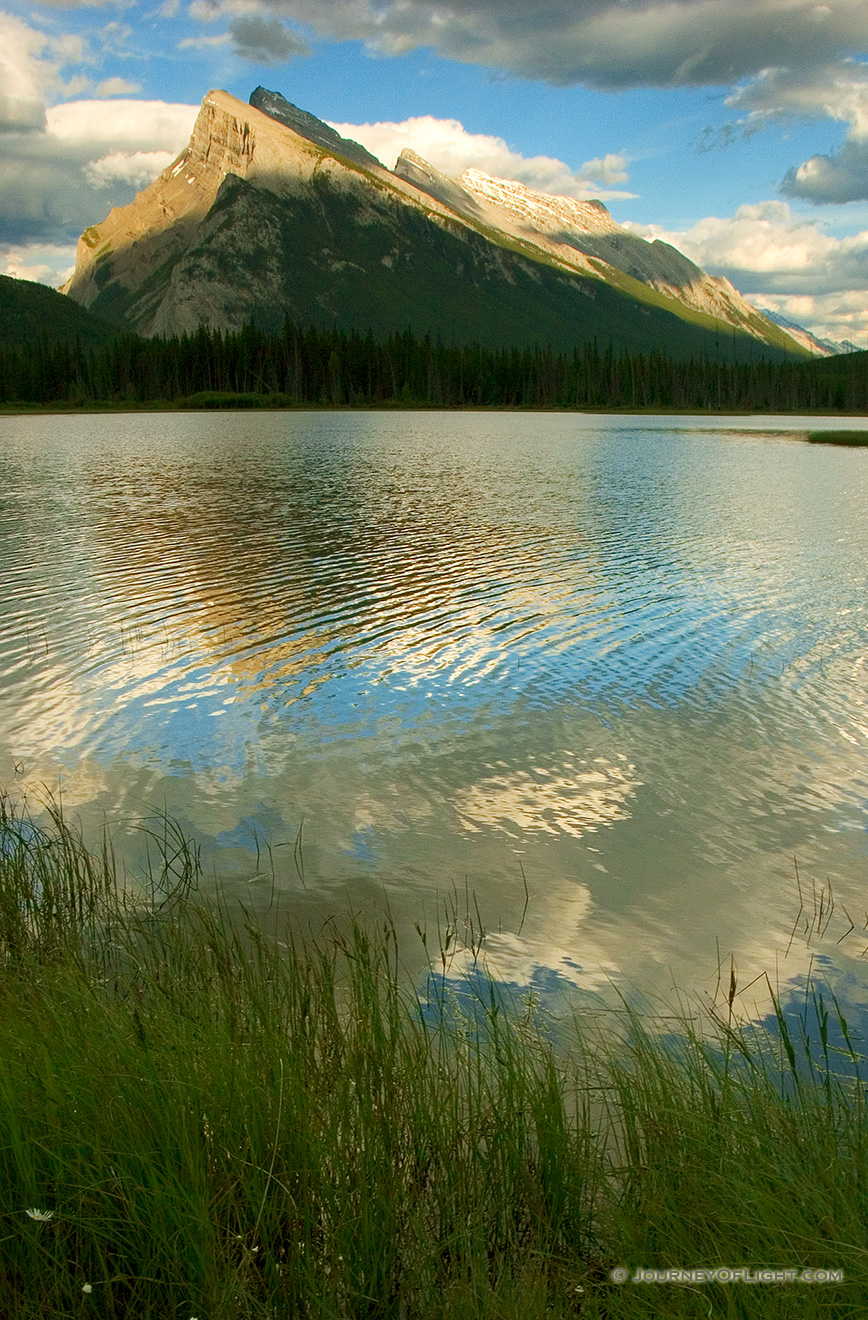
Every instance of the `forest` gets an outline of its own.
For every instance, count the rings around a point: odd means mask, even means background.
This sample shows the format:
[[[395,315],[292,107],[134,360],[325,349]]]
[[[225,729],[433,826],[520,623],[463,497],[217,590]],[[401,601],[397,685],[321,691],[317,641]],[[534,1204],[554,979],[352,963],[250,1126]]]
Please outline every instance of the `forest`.
[[[868,410],[868,352],[823,359],[741,363],[705,359],[674,363],[663,351],[631,355],[594,342],[564,354],[546,346],[495,350],[474,345],[458,346],[405,332],[380,340],[353,332],[306,328],[287,322],[280,333],[270,335],[251,324],[234,333],[203,328],[187,336],[148,339],[125,334],[97,346],[71,342],[0,345],[0,404],[208,407],[370,407],[389,406],[599,409],[668,411],[859,412]]]

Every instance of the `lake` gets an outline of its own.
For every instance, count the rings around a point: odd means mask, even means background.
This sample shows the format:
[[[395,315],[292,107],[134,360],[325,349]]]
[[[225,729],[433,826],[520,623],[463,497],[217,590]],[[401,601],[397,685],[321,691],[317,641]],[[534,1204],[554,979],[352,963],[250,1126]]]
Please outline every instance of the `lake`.
[[[557,999],[626,990],[714,992],[719,957],[735,956],[742,985],[761,972],[796,985],[816,958],[848,1002],[863,1004],[868,777],[868,451],[806,445],[803,432],[826,425],[868,429],[868,419],[608,417],[559,414],[255,413],[0,417],[0,783],[17,792],[47,785],[95,832],[106,818],[134,873],[143,843],[129,823],[163,806],[201,842],[205,870],[262,914],[278,909],[313,925],[345,910],[393,912],[407,950],[450,911],[486,928],[485,953],[498,977]],[[790,939],[799,907],[796,866],[808,907],[831,887],[837,905],[825,940]]]

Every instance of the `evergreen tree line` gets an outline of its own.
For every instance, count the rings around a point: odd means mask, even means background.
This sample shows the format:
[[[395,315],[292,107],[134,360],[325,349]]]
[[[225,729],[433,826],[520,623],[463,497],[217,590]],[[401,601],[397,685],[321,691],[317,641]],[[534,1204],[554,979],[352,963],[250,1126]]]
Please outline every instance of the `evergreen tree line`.
[[[321,406],[415,404],[439,407],[634,408],[724,411],[868,411],[868,355],[818,360],[737,364],[704,360],[675,363],[661,351],[630,355],[589,343],[567,354],[545,347],[502,349],[449,345],[407,332],[379,341],[355,333],[299,327],[288,322],[279,334],[268,334],[251,325],[231,334],[203,329],[181,337],[146,339],[127,334],[96,348],[73,343],[0,346],[0,403],[167,403],[209,406],[276,404]]]

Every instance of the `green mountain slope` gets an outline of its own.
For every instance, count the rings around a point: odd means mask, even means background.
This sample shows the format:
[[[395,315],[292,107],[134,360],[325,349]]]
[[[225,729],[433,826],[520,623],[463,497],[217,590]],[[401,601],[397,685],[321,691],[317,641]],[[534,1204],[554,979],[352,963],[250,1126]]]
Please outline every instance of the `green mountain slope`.
[[[217,90],[206,95],[188,148],[150,187],[82,235],[69,295],[99,316],[149,336],[193,332],[200,326],[233,331],[250,321],[274,330],[287,318],[296,323],[372,332],[378,337],[407,329],[457,343],[499,347],[549,344],[562,350],[592,342],[630,353],[661,349],[677,360],[703,356],[732,361],[781,360],[798,353],[789,337],[748,308],[736,325],[678,296],[677,282],[656,286],[554,237],[523,228],[521,219],[472,198],[463,213],[380,164],[292,106],[280,120]],[[712,289],[710,305],[735,305],[733,297]],[[618,230],[598,203],[597,223]]]
[[[25,344],[42,340],[52,343],[77,340],[86,345],[103,344],[117,334],[117,327],[106,322],[69,299],[42,284],[0,275],[0,344]]]
[[[134,326],[145,325],[166,300],[206,289],[211,307],[219,302],[221,322],[236,326],[251,320],[267,330],[278,329],[287,315],[299,323],[367,332],[378,338],[404,328],[460,344],[477,342],[489,348],[549,344],[562,349],[593,341],[635,353],[660,348],[676,359],[704,356],[736,361],[783,358],[787,354],[694,311],[675,315],[656,291],[642,287],[642,300],[598,280],[577,276],[492,243],[476,232],[436,224],[422,212],[390,207],[386,196],[380,215],[372,216],[370,200],[353,194],[324,175],[314,179],[306,193],[288,199],[229,174],[190,246],[161,265],[135,290],[110,279],[111,262],[104,263],[105,283],[90,307],[95,314]]]

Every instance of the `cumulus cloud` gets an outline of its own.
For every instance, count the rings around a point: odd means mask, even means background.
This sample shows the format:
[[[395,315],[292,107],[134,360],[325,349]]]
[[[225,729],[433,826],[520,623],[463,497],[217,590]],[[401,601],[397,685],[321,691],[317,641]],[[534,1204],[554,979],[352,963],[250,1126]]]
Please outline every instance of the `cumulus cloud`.
[[[119,100],[112,103],[109,114],[104,100],[86,100],[56,105],[43,114],[43,129],[5,133],[0,138],[0,232],[11,245],[63,245],[74,241],[85,227],[103,218],[112,205],[125,205],[139,188],[156,176],[187,143],[199,107],[150,101]]]
[[[781,183],[781,191],[787,196],[804,199],[817,203],[844,203],[868,198],[868,143],[848,140],[837,153],[813,156],[802,164],[787,171]]]
[[[670,243],[711,273],[727,275],[743,292],[781,292],[789,295],[827,293],[868,287],[868,231],[840,239],[828,234],[815,222],[793,213],[788,203],[775,200],[739,207],[732,217],[706,217],[685,231],[668,231],[657,225],[626,225],[634,232]]]
[[[241,58],[260,65],[275,66],[284,64],[294,57],[310,55],[310,49],[296,34],[277,19],[268,20],[256,15],[240,15],[229,22],[229,33],[234,43],[236,52]]]
[[[114,101],[109,110],[105,98],[127,93],[139,85],[119,77],[110,77],[95,85],[80,69],[96,60],[91,46],[79,37],[40,31],[19,18],[0,11],[0,231],[5,245],[0,251],[0,259],[25,278],[31,272],[54,283],[58,262],[45,256],[71,244],[86,226],[103,217],[110,206],[130,202],[136,188],[156,175],[181,150],[189,138],[198,107],[128,99]],[[125,41],[130,30],[112,21],[89,39],[107,49]],[[70,99],[76,89],[89,89],[98,99]],[[47,102],[65,100],[46,109]]]
[[[751,301],[775,308],[825,338],[854,338],[868,322],[868,231],[840,239],[829,235],[815,222],[793,213],[788,203],[776,200],[739,207],[732,217],[706,217],[685,231],[668,231],[657,225],[627,224],[628,228],[644,237],[670,243],[712,274],[727,276]]]
[[[778,66],[766,69],[744,86],[735,90],[727,99],[727,105],[749,112],[744,125],[749,129],[769,120],[795,115],[811,118],[827,118],[847,123],[855,137],[868,138],[868,64],[854,59],[844,59],[834,64],[818,60],[810,66],[793,69]]]
[[[73,273],[75,259],[76,245],[59,245],[31,244],[14,246],[0,245],[0,273],[17,278],[47,284],[56,289]]]
[[[742,132],[749,134],[767,122],[794,116],[817,119],[830,119],[847,124],[847,135],[840,150],[824,155],[817,155],[787,171],[781,183],[783,195],[819,203],[841,203],[868,198],[868,63],[847,58],[835,64],[820,63],[811,69],[772,68],[765,71],[727,98],[727,105],[748,111],[740,125]]]
[[[54,37],[30,27],[20,19],[0,11],[0,132],[43,128],[45,120],[44,109],[46,97],[59,91],[63,86],[62,72],[65,67],[83,57],[83,44],[79,38],[67,36]]]
[[[303,23],[329,38],[362,40],[381,53],[394,55],[426,47],[448,57],[562,85],[581,83],[608,90],[644,85],[663,86],[731,84],[772,67],[808,67],[822,60],[833,61],[866,47],[868,16],[863,0],[837,0],[833,6],[815,4],[815,0],[581,0],[550,0],[545,6],[516,0],[338,0],[196,0],[190,11],[200,19],[253,10]]]
[[[809,328],[820,338],[839,342],[848,341],[861,349],[868,347],[868,303],[864,291],[855,290],[850,292],[825,295],[798,295],[766,294],[757,296],[752,300],[762,310],[776,312],[798,325]]]
[[[107,188],[117,181],[138,189],[145,187],[171,164],[177,153],[169,151],[131,152],[115,151],[87,163],[84,168],[85,178],[96,188]]]
[[[410,148],[444,174],[456,179],[465,169],[476,168],[493,175],[517,180],[536,190],[583,199],[596,198],[603,200],[636,196],[628,192],[600,189],[599,182],[625,182],[628,178],[625,155],[610,155],[587,162],[578,174],[560,159],[544,156],[525,157],[511,149],[504,139],[491,135],[469,133],[459,121],[438,119],[432,116],[420,116],[400,122],[379,122],[371,124],[331,123],[337,132],[362,144],[391,169],[403,149]]]
[[[94,100],[82,100],[54,106],[46,112],[47,135],[61,142],[95,145],[110,144],[122,149],[139,150],[169,150],[176,154],[187,144],[200,106],[158,101],[126,100],[114,102],[109,114],[104,103]]]
[[[597,158],[584,162],[581,168],[582,175],[590,179],[597,179],[608,185],[627,182],[629,177],[626,167],[628,162],[624,155],[608,153],[604,158]]]

